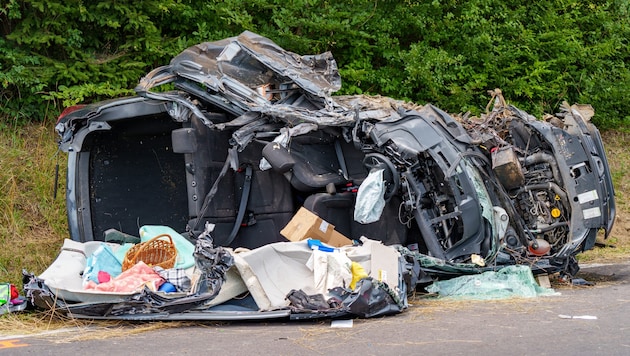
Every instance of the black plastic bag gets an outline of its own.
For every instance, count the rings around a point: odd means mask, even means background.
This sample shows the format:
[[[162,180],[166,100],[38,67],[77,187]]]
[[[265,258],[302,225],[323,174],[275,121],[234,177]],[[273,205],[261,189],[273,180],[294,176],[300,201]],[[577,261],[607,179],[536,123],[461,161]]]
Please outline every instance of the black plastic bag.
[[[362,318],[367,318],[395,314],[402,312],[404,305],[393,291],[385,284],[369,277],[360,280],[353,292],[339,287],[330,290],[331,294],[336,295],[351,314],[355,315]]]

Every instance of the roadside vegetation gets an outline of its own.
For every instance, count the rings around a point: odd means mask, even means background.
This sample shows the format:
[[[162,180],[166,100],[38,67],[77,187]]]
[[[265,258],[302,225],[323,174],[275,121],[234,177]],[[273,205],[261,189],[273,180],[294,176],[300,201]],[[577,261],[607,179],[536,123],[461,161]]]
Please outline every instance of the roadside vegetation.
[[[628,142],[630,142],[630,134],[626,132],[608,131],[603,133],[603,137],[614,185],[617,211],[617,215],[613,229],[608,239],[604,241],[603,234],[598,238],[599,246],[594,249],[578,255],[578,261],[586,263],[600,263],[626,261],[630,261],[630,181],[626,178],[630,176],[630,149],[628,149]]]
[[[42,121],[55,116],[65,107],[73,104],[130,94],[141,76],[151,69],[164,64],[183,49],[201,42],[221,40],[248,30],[271,39],[283,48],[301,54],[311,54],[331,51],[338,63],[343,83],[340,94],[378,94],[419,103],[430,102],[451,113],[470,111],[478,115],[490,99],[486,91],[501,87],[505,97],[518,107],[536,116],[556,112],[562,101],[588,103],[594,106],[598,114],[594,120],[601,129],[630,128],[630,22],[630,3],[626,0],[549,0],[544,2],[487,0],[384,1],[366,0],[340,1],[316,0],[233,0],[229,1],[177,0],[131,1],[5,0],[0,7],[0,115],[16,122]]]
[[[0,131],[0,244],[0,282],[9,282],[21,286],[22,268],[35,272],[41,272],[48,266],[59,251],[64,238],[67,234],[67,224],[65,216],[65,201],[63,188],[58,192],[56,200],[53,198],[57,149],[52,124],[36,123],[22,126],[18,129]],[[65,186],[64,171],[60,169],[60,187]],[[65,167],[65,154],[60,154],[59,159],[61,167]]]

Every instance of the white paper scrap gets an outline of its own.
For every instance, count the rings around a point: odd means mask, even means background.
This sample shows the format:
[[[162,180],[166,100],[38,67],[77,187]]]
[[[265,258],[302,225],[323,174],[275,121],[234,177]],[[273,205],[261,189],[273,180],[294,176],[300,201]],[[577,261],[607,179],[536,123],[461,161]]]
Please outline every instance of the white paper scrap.
[[[335,320],[331,321],[331,328],[352,328],[353,326],[353,320],[351,319],[347,320]]]
[[[597,320],[597,316],[586,315],[582,315],[574,316],[560,314],[559,317],[565,319],[574,319],[593,320]]]

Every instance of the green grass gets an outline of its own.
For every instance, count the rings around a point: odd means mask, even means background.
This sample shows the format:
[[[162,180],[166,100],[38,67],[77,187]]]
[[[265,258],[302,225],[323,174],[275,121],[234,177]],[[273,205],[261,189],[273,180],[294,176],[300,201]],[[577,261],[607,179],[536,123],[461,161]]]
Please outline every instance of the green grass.
[[[60,171],[60,189],[55,200],[53,196],[57,146],[53,125],[34,124],[0,132],[0,246],[0,282],[11,282],[21,287],[22,268],[34,273],[41,273],[50,264],[57,254],[64,238],[67,234],[67,224],[65,216],[65,203],[63,186],[65,179],[65,155],[59,155]]]
[[[626,132],[617,132],[609,131],[602,134],[604,142],[615,191],[615,199],[617,211],[617,215],[614,227],[608,239],[604,241],[602,236],[598,237],[598,241],[608,247],[596,248],[578,255],[579,262],[600,263],[617,261],[630,259],[630,238],[629,234],[630,226],[630,204],[628,200],[630,193],[630,182],[627,178],[630,174],[630,150],[627,145],[630,139],[630,133]]]

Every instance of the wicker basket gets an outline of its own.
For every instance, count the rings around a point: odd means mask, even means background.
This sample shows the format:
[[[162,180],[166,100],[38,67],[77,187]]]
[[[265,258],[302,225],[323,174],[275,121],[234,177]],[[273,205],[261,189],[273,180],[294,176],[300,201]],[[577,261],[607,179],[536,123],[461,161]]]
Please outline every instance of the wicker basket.
[[[126,252],[122,266],[122,271],[129,269],[137,263],[141,261],[152,267],[155,266],[159,266],[165,269],[172,268],[175,264],[177,255],[177,251],[170,235],[166,234],[161,234],[147,241],[135,245]],[[167,237],[168,241],[160,238]]]

